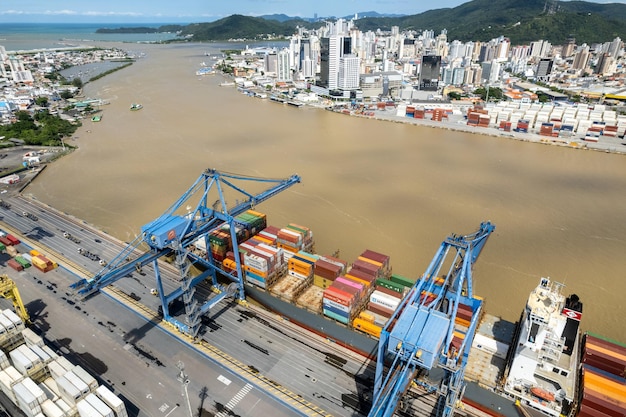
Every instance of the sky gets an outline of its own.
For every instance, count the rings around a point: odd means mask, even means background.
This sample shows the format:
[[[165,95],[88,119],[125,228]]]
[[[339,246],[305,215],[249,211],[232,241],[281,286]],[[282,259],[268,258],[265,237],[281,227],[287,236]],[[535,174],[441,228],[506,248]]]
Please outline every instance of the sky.
[[[25,22],[32,23],[108,23],[191,23],[212,21],[235,14],[254,16],[279,13],[291,16],[312,17],[317,13],[318,17],[335,16],[349,16],[359,12],[374,11],[383,14],[402,14],[409,15],[421,13],[430,9],[456,7],[467,0],[440,0],[433,2],[414,0],[232,0],[108,0],[100,1],[80,0],[0,0],[0,34],[2,30],[1,24]],[[626,0],[590,0],[597,3],[622,3],[626,4]]]

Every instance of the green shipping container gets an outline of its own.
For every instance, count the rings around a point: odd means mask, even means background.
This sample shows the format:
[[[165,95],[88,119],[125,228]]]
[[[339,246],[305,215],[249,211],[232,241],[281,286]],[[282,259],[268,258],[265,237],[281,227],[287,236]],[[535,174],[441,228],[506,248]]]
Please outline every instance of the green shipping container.
[[[6,246],[4,244],[0,243],[0,251],[4,251],[6,250]]]
[[[19,263],[25,269],[31,266],[31,265],[27,260],[22,257],[18,255],[15,257],[15,261]]]
[[[402,276],[396,274],[392,274],[390,278],[390,280],[394,282],[402,285],[408,287],[412,287],[415,283],[414,281]]]
[[[398,294],[403,294],[405,286],[389,280],[382,278],[377,278],[376,281],[376,285],[378,285],[388,289],[400,293]]]

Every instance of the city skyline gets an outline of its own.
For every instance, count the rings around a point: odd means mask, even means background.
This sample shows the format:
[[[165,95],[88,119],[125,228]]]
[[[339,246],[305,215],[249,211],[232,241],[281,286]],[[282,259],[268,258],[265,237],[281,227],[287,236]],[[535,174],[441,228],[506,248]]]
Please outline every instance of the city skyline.
[[[428,3],[421,3],[410,0],[350,0],[341,2],[326,0],[303,2],[294,2],[287,0],[238,0],[227,2],[200,2],[196,0],[184,0],[177,2],[157,2],[146,0],[136,0],[132,2],[116,0],[105,2],[86,2],[82,0],[64,0],[58,4],[53,4],[39,0],[4,0],[0,6],[0,23],[74,23],[184,23],[207,22],[217,20],[235,14],[258,16],[273,14],[284,14],[295,17],[334,16],[339,17],[353,15],[357,13],[374,11],[383,14],[398,14],[409,15],[418,14],[436,8],[452,8],[468,2],[464,0],[440,0],[435,7]],[[626,0],[593,0],[594,3],[619,3],[626,4]]]

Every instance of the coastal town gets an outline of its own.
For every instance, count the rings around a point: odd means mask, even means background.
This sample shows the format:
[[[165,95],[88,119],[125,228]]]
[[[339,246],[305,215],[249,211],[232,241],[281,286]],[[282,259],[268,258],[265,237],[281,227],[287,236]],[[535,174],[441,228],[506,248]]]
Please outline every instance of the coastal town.
[[[514,45],[504,36],[484,42],[449,40],[445,30],[437,34],[430,30],[401,32],[397,26],[390,31],[360,32],[357,20],[336,19],[315,30],[301,28],[281,47],[256,46],[224,51],[200,63],[196,75],[200,77],[217,73],[227,77],[221,86],[236,86],[243,94],[298,107],[305,105],[319,107],[350,115],[507,137],[523,140],[620,153],[626,150],[623,140],[626,127],[624,72],[624,44],[619,37],[600,44],[579,43],[572,37],[560,46],[541,39],[526,45]],[[74,123],[86,118],[99,122],[98,108],[107,102],[81,97],[82,83],[94,81],[105,73],[130,65],[137,56],[118,48],[102,49],[87,45],[77,45],[52,50],[8,51],[0,45],[0,122],[5,125],[15,122],[18,111],[37,112],[46,111]],[[19,142],[20,138],[3,138]]]

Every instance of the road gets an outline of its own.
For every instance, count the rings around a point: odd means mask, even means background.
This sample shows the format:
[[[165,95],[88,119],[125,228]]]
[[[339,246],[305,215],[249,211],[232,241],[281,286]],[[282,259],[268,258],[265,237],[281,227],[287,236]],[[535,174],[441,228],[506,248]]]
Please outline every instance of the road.
[[[79,274],[93,274],[102,268],[99,263],[80,254],[79,247],[109,262],[126,245],[80,221],[62,214],[35,201],[20,197],[8,197],[9,208],[0,208],[0,226],[23,237],[22,252],[34,246],[59,262],[60,268],[45,274],[32,268],[19,273],[7,268],[6,272],[16,281],[37,327],[74,362],[83,365],[136,407],[135,415],[174,417],[196,415],[200,408],[217,415],[259,416],[320,415],[354,416],[363,415],[344,402],[347,396],[369,396],[373,369],[359,356],[327,342],[260,309],[222,302],[205,317],[201,336],[204,342],[220,353],[216,354],[190,342],[156,320],[150,321],[122,305],[113,297],[104,293],[76,302],[67,286],[79,279]],[[115,287],[154,312],[160,300],[149,293],[155,282],[151,267],[144,267],[141,275],[137,271],[115,283]],[[166,293],[177,288],[177,271],[167,264],[161,268]],[[182,394],[185,387],[178,381],[180,361],[188,378],[189,404]],[[209,290],[200,290],[197,297],[208,296]],[[79,243],[63,236],[70,233]],[[26,217],[24,213],[33,214],[37,219]]]

